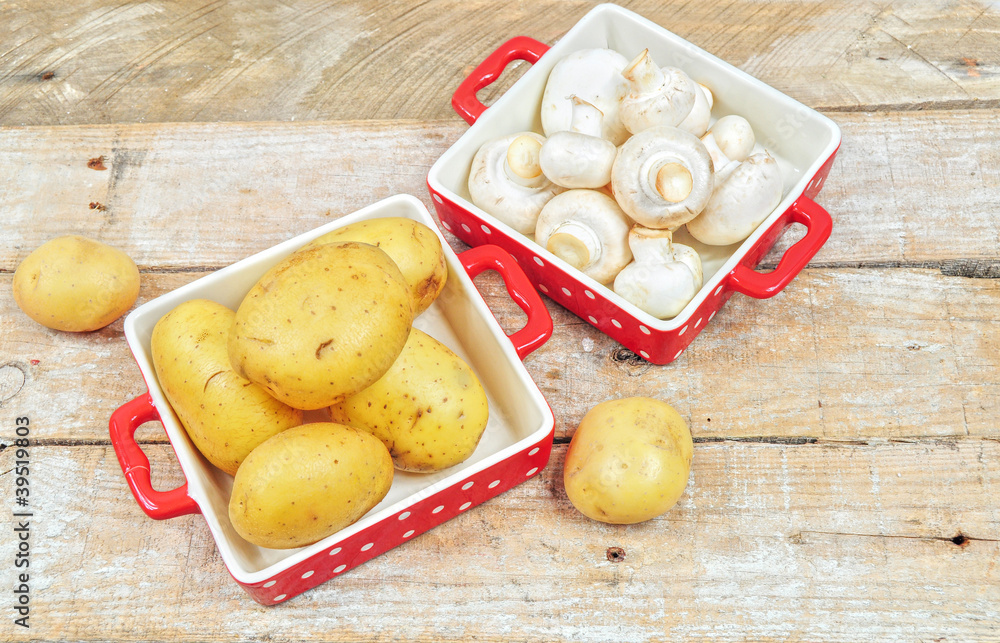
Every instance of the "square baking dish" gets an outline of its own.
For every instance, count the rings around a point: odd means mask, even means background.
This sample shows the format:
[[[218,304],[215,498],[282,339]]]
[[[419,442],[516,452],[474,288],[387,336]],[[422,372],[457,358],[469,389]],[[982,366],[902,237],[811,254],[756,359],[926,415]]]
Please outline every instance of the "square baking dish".
[[[648,361],[663,365],[677,358],[735,291],[760,299],[778,294],[806,265],[829,237],[833,223],[828,213],[813,201],[829,172],[841,140],[840,129],[831,120],[637,14],[612,4],[602,4],[590,11],[552,47],[525,36],[510,39],[485,59],[456,90],[451,104],[472,126],[438,159],[428,174],[428,187],[443,227],[470,245],[495,244],[512,254],[540,291]],[[726,114],[740,114],[752,124],[758,140],[777,160],[783,176],[783,198],[772,214],[744,241],[728,246],[708,246],[695,241],[683,228],[674,235],[676,241],[696,248],[704,268],[704,286],[676,317],[662,321],[648,314],[471,203],[467,186],[471,160],[480,146],[488,140],[521,131],[542,132],[539,107],[550,69],[566,55],[585,48],[611,48],[631,59],[647,47],[658,65],[680,67],[695,80],[709,87],[714,93],[713,121]],[[509,62],[524,60],[533,65],[488,109],[476,97],[476,92],[496,80]],[[772,272],[762,273],[753,270],[788,226],[795,222],[807,227],[806,235],[788,249]]]
[[[202,512],[224,563],[235,580],[261,604],[277,604],[376,556],[536,475],[548,463],[554,432],[553,413],[520,361],[552,335],[552,321],[543,302],[513,258],[495,246],[481,246],[456,256],[441,235],[426,208],[416,197],[399,194],[238,262],[140,306],[125,319],[125,334],[149,391],[124,405],[111,416],[109,426],[113,446],[133,496],[150,518],[161,519]],[[157,320],[182,302],[202,297],[236,309],[246,293],[267,270],[314,238],[349,223],[379,217],[406,217],[423,223],[437,233],[447,258],[448,278],[440,297],[412,324],[449,346],[473,368],[487,393],[490,411],[487,427],[476,451],[467,461],[440,472],[425,474],[396,471],[389,494],[358,522],[310,546],[287,550],[266,549],[248,543],[235,532],[228,518],[228,505],[233,478],[208,463],[194,447],[165,398],[157,380],[150,352],[150,337]],[[187,482],[170,491],[155,491],[150,484],[149,462],[134,438],[136,428],[153,420],[163,425]],[[527,314],[526,326],[507,337],[471,281],[485,269],[499,272],[512,298]]]

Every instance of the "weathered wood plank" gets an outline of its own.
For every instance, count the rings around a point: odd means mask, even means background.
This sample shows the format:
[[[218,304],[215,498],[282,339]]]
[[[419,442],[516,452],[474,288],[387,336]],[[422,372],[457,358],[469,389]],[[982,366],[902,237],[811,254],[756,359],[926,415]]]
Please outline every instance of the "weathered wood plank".
[[[500,2],[335,2],[217,1],[198,4],[158,1],[135,4],[90,0],[76,3],[6,3],[0,9],[0,22],[9,26],[0,37],[0,125],[44,125],[131,122],[457,118],[450,109],[451,94],[472,68],[509,37],[526,34],[552,44],[594,6],[594,2],[546,0],[523,6]],[[718,4],[676,1],[620,3],[811,106],[837,110],[923,108],[937,104],[959,107],[995,106],[1000,98],[999,11],[989,3],[969,1],[878,5],[857,0],[811,3],[729,0]],[[496,90],[483,92],[487,102],[510,82],[505,80]]]
[[[462,124],[391,121],[387,122],[228,124],[174,124],[0,129],[0,166],[7,168],[7,180],[0,182],[0,212],[4,233],[0,239],[0,270],[11,270],[33,249],[56,234],[75,232],[99,238],[128,252],[143,268],[221,267],[395,193],[412,193],[431,207],[425,177],[432,164],[467,129]],[[994,113],[984,111],[874,114],[834,114],[844,131],[844,143],[819,201],[834,218],[834,234],[813,261],[822,265],[947,265],[954,271],[981,261],[972,271],[988,271],[1000,261],[1000,127]],[[792,232],[779,243],[768,262],[773,263],[797,236]],[[90,169],[87,160],[101,157],[105,171]]]
[[[197,515],[158,523],[145,517],[130,497],[110,446],[33,447],[32,451],[31,630],[31,640],[371,640],[600,641],[796,639],[815,641],[900,640],[995,640],[1000,612],[1000,585],[997,575],[1000,479],[993,464],[1000,456],[1000,443],[994,440],[962,439],[937,442],[786,446],[730,443],[697,444],[689,487],[677,507],[661,518],[634,526],[605,526],[582,517],[570,505],[561,486],[562,445],[541,476],[277,608],[255,605],[228,576],[204,522]],[[171,449],[162,445],[147,447],[157,485],[165,489],[181,481]],[[12,475],[0,475],[0,494],[12,498]],[[606,557],[608,547],[622,547],[625,559],[615,564]],[[13,539],[0,540],[0,556],[11,561]],[[0,454],[2,470],[11,468],[11,448]]]
[[[527,368],[556,413],[558,437],[570,436],[588,408],[609,398],[642,395],[668,400],[688,419],[696,438],[763,438],[798,440],[844,440],[941,436],[1000,436],[1000,322],[994,313],[1000,306],[1000,281],[943,276],[938,271],[907,269],[857,270],[808,269],[779,296],[762,302],[741,296],[733,297],[678,360],[666,366],[655,366],[641,360],[558,305],[548,302],[556,324],[552,339],[526,359]],[[18,311],[9,295],[0,297],[0,364],[5,364],[2,407],[33,416],[39,437],[60,440],[106,440],[107,420],[117,407],[146,389],[122,336],[122,320],[97,333],[76,335],[43,329]],[[499,280],[484,274],[476,282],[504,328],[513,332],[524,319]],[[143,274],[142,302],[193,280],[204,273]],[[10,292],[10,275],[0,276],[0,292]]]

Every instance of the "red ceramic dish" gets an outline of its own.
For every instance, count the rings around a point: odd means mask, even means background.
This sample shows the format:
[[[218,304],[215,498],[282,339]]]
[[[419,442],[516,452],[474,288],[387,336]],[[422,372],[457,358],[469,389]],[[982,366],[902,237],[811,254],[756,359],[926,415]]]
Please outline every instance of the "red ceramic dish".
[[[472,127],[433,165],[428,176],[428,187],[443,226],[470,245],[496,244],[512,254],[540,291],[652,363],[665,364],[677,358],[735,291],[756,298],[772,297],[790,283],[829,238],[833,222],[828,213],[813,200],[821,189],[841,141],[839,128],[827,118],[651,22],[623,8],[605,4],[592,10],[552,47],[525,36],[514,38],[502,45],[473,71],[453,95],[452,106]],[[710,87],[715,95],[714,118],[736,112],[749,120],[763,145],[779,161],[784,181],[782,202],[748,239],[732,246],[714,247],[698,243],[681,229],[674,240],[694,247],[700,254],[706,279],[701,290],[679,315],[669,320],[657,320],[471,203],[467,187],[470,162],[481,145],[490,139],[524,130],[542,132],[538,108],[549,72],[558,60],[579,49],[609,47],[631,58],[647,47],[658,64],[680,66],[696,80]],[[532,63],[532,67],[488,110],[476,97],[476,92],[495,80],[509,63],[517,59]],[[759,273],[754,269],[789,225],[795,222],[807,227],[806,235],[787,250],[772,273]]]
[[[511,256],[495,246],[484,246],[456,255],[441,237],[449,272],[445,289],[431,307],[416,319],[413,325],[445,343],[473,368],[483,385],[490,404],[490,419],[478,448],[468,461],[432,475],[396,471],[389,495],[358,522],[314,544],[297,549],[276,550],[253,546],[237,534],[228,520],[228,504],[233,478],[210,465],[194,448],[162,393],[151,359],[149,341],[155,322],[179,304],[190,299],[207,298],[235,309],[247,291],[273,265],[313,239],[336,228],[359,220],[391,216],[410,217],[437,231],[433,220],[419,199],[400,194],[227,267],[139,307],[125,320],[125,334],[149,391],[122,406],[110,418],[110,437],[130,490],[144,512],[155,520],[202,512],[222,558],[234,579],[260,604],[279,603],[336,576],[536,475],[548,463],[554,432],[553,414],[520,360],[550,337],[553,325],[544,303]],[[162,422],[187,482],[169,491],[155,491],[150,484],[150,463],[133,436],[140,425],[154,421]],[[528,316],[526,326],[508,337],[492,315],[471,280],[483,270],[499,271],[510,295]]]

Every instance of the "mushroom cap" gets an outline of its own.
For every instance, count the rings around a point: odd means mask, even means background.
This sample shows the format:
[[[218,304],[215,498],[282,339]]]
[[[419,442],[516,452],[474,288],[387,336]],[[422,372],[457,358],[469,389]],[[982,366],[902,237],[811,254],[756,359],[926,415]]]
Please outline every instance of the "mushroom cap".
[[[569,97],[575,95],[595,105],[604,115],[602,136],[617,146],[628,138],[629,133],[622,123],[618,114],[621,100],[628,90],[628,82],[621,73],[629,62],[621,53],[608,49],[596,48],[576,51],[557,62],[550,72],[542,97],[540,112],[543,131],[547,137],[559,131],[571,130],[572,114],[572,101]]]
[[[547,139],[541,149],[539,158],[542,171],[548,179],[557,185],[569,188],[598,188],[610,183],[612,169],[617,153],[617,148],[608,140],[570,131],[562,131],[555,133]]]
[[[743,162],[751,154],[756,143],[754,131],[746,119],[738,115],[727,115],[717,120],[710,130],[701,138],[708,150],[717,171],[732,161]]]
[[[711,111],[713,98],[709,89],[703,85],[697,84],[698,89],[693,107],[687,116],[678,125],[679,128],[689,132],[700,138],[707,132],[711,117]]]
[[[611,282],[620,270],[632,260],[632,254],[628,244],[628,236],[632,223],[614,199],[599,191],[587,189],[572,189],[557,195],[546,204],[538,218],[535,234],[535,241],[563,260],[598,282],[604,284]]]
[[[744,162],[740,163],[716,189],[707,205],[699,216],[687,223],[688,232],[700,242],[710,245],[728,245],[742,240],[749,236],[774,209],[781,200],[783,187],[782,177],[777,162],[767,152],[751,154]]]
[[[537,141],[536,153],[545,141],[544,137],[532,132],[523,132],[490,140],[480,147],[471,164],[468,187],[472,202],[481,209],[520,233],[527,235],[534,231],[535,223],[542,208],[552,197],[564,190],[547,179],[540,171],[536,174],[531,170],[520,169],[520,174],[508,170],[508,151],[512,143],[520,137],[529,137]],[[514,149],[514,157],[529,156],[533,146],[525,145],[520,150]],[[519,158],[521,168],[531,168],[530,158]]]
[[[633,136],[620,147],[612,171],[612,189],[622,209],[639,224],[652,228],[677,228],[698,215],[708,202],[714,185],[714,174],[710,156],[701,141],[692,134],[674,127],[661,126],[645,130]]]
[[[664,67],[656,71],[647,50],[638,56],[624,72],[624,76],[630,80],[630,89],[621,102],[619,113],[622,122],[629,131],[635,134],[652,127],[661,126],[677,126],[688,116],[702,91],[694,81],[683,71],[674,67]]]
[[[704,282],[700,257],[694,249],[685,245],[672,243],[670,231],[648,229],[636,225],[628,236],[635,260],[620,272],[614,282],[614,291],[620,296],[656,318],[665,319],[676,316],[697,294]]]

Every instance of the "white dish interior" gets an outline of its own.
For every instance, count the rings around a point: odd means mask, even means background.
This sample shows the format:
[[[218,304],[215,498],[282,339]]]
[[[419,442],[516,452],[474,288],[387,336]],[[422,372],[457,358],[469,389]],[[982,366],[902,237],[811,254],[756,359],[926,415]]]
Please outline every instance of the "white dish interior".
[[[188,494],[198,503],[230,572],[242,583],[256,583],[310,557],[353,534],[513,454],[548,435],[554,422],[548,405],[528,375],[515,350],[420,200],[406,194],[389,198],[243,260],[140,306],[125,321],[125,334],[188,482]],[[407,217],[425,224],[437,233],[445,250],[449,273],[445,288],[433,305],[415,320],[413,325],[446,344],[473,368],[487,393],[490,411],[488,424],[479,446],[470,459],[445,471],[429,474],[396,472],[388,496],[357,523],[311,546],[289,550],[273,550],[252,545],[237,535],[228,518],[228,505],[233,478],[208,463],[193,446],[160,389],[151,359],[150,336],[158,319],[186,300],[205,298],[236,309],[246,293],[267,270],[312,239],[354,221],[389,216]]]
[[[840,130],[833,121],[637,14],[612,4],[601,4],[589,12],[507,90],[434,165],[429,174],[430,186],[515,239],[523,239],[526,247],[544,261],[552,262],[573,275],[594,292],[598,291],[650,327],[669,331],[687,322],[691,314],[718,285],[778,217],[809,187],[811,179],[840,145]],[[702,258],[705,286],[678,316],[668,320],[657,320],[577,270],[532,241],[473,205],[467,187],[471,159],[482,144],[496,137],[527,130],[542,133],[539,107],[549,72],[560,59],[577,50],[600,47],[616,50],[631,60],[647,47],[657,65],[680,67],[695,80],[709,87],[714,94],[713,121],[728,114],[740,114],[752,125],[760,148],[765,148],[778,161],[784,181],[782,202],[746,241],[728,246],[709,246],[696,241],[683,228],[675,234],[675,241],[694,247]]]

